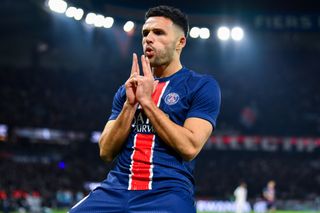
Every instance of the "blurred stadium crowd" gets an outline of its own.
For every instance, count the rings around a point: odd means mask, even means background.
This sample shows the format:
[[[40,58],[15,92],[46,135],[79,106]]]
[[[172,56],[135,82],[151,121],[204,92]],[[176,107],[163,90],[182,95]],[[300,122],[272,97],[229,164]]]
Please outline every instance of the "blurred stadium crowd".
[[[89,184],[102,181],[113,164],[105,164],[99,159],[97,144],[84,141],[66,145],[35,143],[21,140],[15,143],[2,143],[0,155],[1,160],[0,171],[2,175],[0,183],[0,200],[4,209],[16,209],[23,207],[27,209],[30,204],[27,198],[32,195],[38,197],[42,206],[51,207],[69,207],[80,199],[90,191]],[[319,171],[320,167],[319,150],[313,153],[303,152],[288,152],[242,151],[223,151],[207,148],[198,156],[195,173],[196,183],[196,199],[233,200],[233,192],[239,181],[245,181],[248,186],[248,201],[252,203],[262,199],[262,191],[268,181],[272,179],[277,182],[277,201],[287,201],[310,202],[315,203],[319,201],[318,187],[320,183]]]
[[[220,84],[222,91],[222,107],[219,119],[218,130],[223,131],[229,131],[246,134],[297,136],[319,136],[320,128],[319,108],[320,100],[317,65],[313,62],[317,60],[317,55],[309,54],[302,56],[298,53],[292,52],[284,56],[279,53],[272,55],[267,55],[256,70],[247,70],[255,67],[236,65],[231,67],[232,59],[226,59],[225,66],[220,67],[212,63],[209,57],[204,61],[192,60],[192,55],[186,55],[186,62],[194,65],[194,69],[204,73],[213,74]],[[119,63],[117,68],[108,65],[113,63],[107,58],[101,65],[106,64],[101,70],[69,69],[64,68],[54,69],[39,67],[1,67],[0,77],[1,91],[0,119],[1,123],[17,126],[25,126],[42,127],[88,131],[101,130],[110,112],[114,93],[126,79],[130,63],[130,56],[124,59],[120,57],[114,63]],[[284,62],[277,62],[277,57],[283,57]],[[220,63],[221,59],[217,58],[216,63]],[[192,46],[187,53],[191,52]],[[121,63],[121,59],[126,61]]]

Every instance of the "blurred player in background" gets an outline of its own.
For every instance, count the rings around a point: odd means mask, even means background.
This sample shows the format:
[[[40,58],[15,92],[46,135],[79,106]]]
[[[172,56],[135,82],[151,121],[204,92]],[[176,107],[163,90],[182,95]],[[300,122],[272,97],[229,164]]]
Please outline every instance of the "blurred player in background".
[[[247,187],[245,182],[241,182],[239,186],[235,189],[234,193],[235,199],[235,212],[238,213],[243,213],[245,208],[247,196]]]
[[[212,77],[198,74],[183,66],[180,61],[180,54],[185,46],[189,27],[187,17],[178,9],[166,6],[159,6],[148,10],[142,30],[142,44],[144,53],[141,57],[142,73],[140,70],[137,55],[133,53],[133,59],[130,77],[115,95],[111,114],[99,141],[100,155],[104,160],[109,161],[116,159],[116,165],[109,173],[107,179],[102,182],[101,186],[92,191],[85,199],[74,206],[69,212],[175,212],[192,213],[196,212],[193,198],[194,192],[194,180],[193,176],[194,160],[211,134],[215,126],[220,106],[220,90],[218,84]]]
[[[263,191],[263,196],[267,203],[267,208],[269,212],[275,212],[276,209],[275,202],[276,195],[275,186],[276,185],[275,181],[271,180],[267,183],[266,189],[265,187]]]

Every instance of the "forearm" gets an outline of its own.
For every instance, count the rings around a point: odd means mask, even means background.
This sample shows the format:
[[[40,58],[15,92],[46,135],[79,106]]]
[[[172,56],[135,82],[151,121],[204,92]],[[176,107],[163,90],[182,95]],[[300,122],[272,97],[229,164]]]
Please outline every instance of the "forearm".
[[[143,106],[142,107],[146,115],[149,119],[158,135],[163,141],[177,152],[183,159],[188,161],[193,159],[197,155],[200,150],[197,143],[192,131],[182,126],[176,124],[167,117],[167,115],[154,104],[150,103]]]
[[[123,107],[121,112],[117,118],[117,119],[109,123],[109,121],[106,125],[101,136],[99,141],[100,155],[101,158],[106,161],[112,161],[117,155],[120,151],[125,141],[129,134],[131,126],[132,121],[136,110],[136,106],[132,106],[126,102]]]

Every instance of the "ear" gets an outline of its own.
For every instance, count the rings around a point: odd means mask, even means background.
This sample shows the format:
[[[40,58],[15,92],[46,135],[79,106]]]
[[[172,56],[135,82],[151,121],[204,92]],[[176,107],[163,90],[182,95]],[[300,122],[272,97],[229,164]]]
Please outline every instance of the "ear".
[[[183,36],[180,36],[178,39],[176,47],[177,50],[181,50],[186,44],[186,38],[183,34]]]

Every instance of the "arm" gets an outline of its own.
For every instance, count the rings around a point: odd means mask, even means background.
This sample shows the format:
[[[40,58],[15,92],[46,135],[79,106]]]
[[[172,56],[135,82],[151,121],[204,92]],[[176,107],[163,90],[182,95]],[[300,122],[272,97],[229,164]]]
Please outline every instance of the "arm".
[[[126,95],[126,100],[123,104],[123,101],[119,101],[119,98],[115,97],[114,104],[115,105],[113,109],[117,109],[115,113],[117,116],[116,120],[111,120],[107,122],[99,140],[100,156],[103,160],[107,161],[111,161],[117,156],[130,132],[131,125],[136,109],[137,105],[137,101],[135,96],[136,88],[136,83],[135,78],[139,72],[139,68],[136,54],[133,54],[133,59],[132,63],[131,74],[129,78],[125,83]]]
[[[117,155],[120,151],[125,141],[129,134],[136,107],[131,105],[126,102],[125,103],[122,110],[116,120],[111,120],[107,122],[99,140],[100,156],[103,160],[108,161],[112,161]]]
[[[180,126],[171,121],[165,114],[165,113],[156,106],[152,101],[146,102],[141,103],[143,109],[145,113],[150,120],[157,133],[162,140],[171,147],[185,160],[189,161],[195,158],[198,154],[209,137],[213,129],[211,123],[203,119],[197,118],[188,118],[185,122],[183,126]]]
[[[192,114],[190,114],[189,118],[184,122],[183,126],[177,125],[166,116],[165,113],[156,106],[151,97],[153,90],[153,78],[149,64],[149,59],[141,56],[142,65],[144,76],[140,76],[137,80],[138,87],[137,88],[136,97],[142,108],[152,124],[156,131],[163,141],[171,147],[185,160],[191,160],[195,158],[200,151],[210,135],[213,129],[213,125],[208,121],[206,119],[198,118]],[[200,100],[204,105],[208,105],[208,102],[204,101],[206,97]]]

